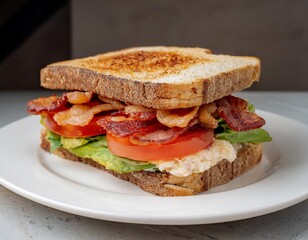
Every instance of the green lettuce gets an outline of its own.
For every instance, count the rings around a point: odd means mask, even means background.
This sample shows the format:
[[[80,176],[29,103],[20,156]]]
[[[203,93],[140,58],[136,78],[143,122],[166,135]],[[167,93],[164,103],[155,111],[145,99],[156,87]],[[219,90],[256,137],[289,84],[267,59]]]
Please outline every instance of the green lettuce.
[[[153,170],[156,165],[146,162],[136,161],[114,155],[110,151],[107,147],[106,137],[105,137],[97,141],[94,141],[79,147],[68,149],[71,152],[80,157],[86,158],[90,158],[109,169],[113,170],[117,172],[124,173],[143,170]]]
[[[68,138],[62,137],[50,131],[48,131],[46,138],[51,144],[51,151],[55,150],[59,147],[63,147],[72,153],[80,157],[85,158],[89,158],[98,163],[104,166],[108,169],[121,173],[125,173],[144,170],[149,171],[157,171],[156,165],[152,164],[148,162],[135,161],[130,159],[117,156],[111,153],[107,146],[107,141],[105,135],[95,137],[85,138]]]
[[[50,144],[50,151],[52,152],[56,150],[58,148],[62,146],[61,140],[61,136],[58,135],[50,131],[48,131],[47,130],[46,139]]]
[[[219,121],[219,126],[215,131],[215,136],[217,139],[226,140],[230,142],[231,143],[262,143],[267,142],[272,140],[272,139],[268,132],[265,130],[261,128],[245,131],[235,131],[229,128],[225,121],[221,119]]]
[[[215,129],[215,136],[217,139],[226,140],[230,142],[231,143],[262,143],[266,142],[271,141],[273,140],[267,131],[261,128],[245,131],[235,131],[229,128],[229,127],[226,122],[222,119],[218,119],[218,121],[219,125],[217,129]],[[250,112],[255,112],[255,108],[253,104],[247,101],[247,107]]]
[[[91,140],[87,138],[69,138],[61,136],[61,141],[62,147],[67,149],[74,148],[85,145],[86,144]]]

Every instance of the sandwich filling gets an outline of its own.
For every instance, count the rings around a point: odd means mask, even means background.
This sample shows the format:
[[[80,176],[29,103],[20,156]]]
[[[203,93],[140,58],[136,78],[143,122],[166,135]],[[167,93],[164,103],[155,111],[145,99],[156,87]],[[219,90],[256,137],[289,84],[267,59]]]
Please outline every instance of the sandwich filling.
[[[28,102],[28,111],[33,114],[40,114],[41,122],[46,130],[46,139],[50,144],[52,152],[61,147],[80,157],[89,158],[111,170],[121,173],[140,171],[156,171],[167,172],[176,176],[187,176],[193,173],[203,172],[216,164],[220,161],[225,159],[231,162],[235,160],[238,147],[245,143],[261,143],[272,140],[270,136],[262,127],[266,121],[255,113],[253,105],[242,99],[231,95],[217,100],[209,104],[183,109],[154,109],[130,104],[102,97],[90,92],[82,92],[77,91],[65,93],[60,96],[55,95],[45,98],[39,98]]]
[[[195,154],[187,156],[180,158],[173,159],[169,161],[159,161],[153,162],[157,167],[161,171],[165,171],[170,173],[175,176],[181,177],[185,177],[190,175],[194,173],[201,173],[209,169],[214,166],[221,161],[225,159],[230,162],[232,162],[236,159],[237,155],[236,150],[231,143],[225,140],[214,140],[213,144],[209,147],[200,151]]]

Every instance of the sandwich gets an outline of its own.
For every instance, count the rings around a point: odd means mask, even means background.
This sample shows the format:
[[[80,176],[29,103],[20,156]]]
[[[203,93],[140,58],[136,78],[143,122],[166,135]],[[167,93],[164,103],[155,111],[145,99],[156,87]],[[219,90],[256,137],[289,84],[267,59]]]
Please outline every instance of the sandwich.
[[[40,77],[42,87],[54,90],[63,90],[61,94],[38,98],[28,102],[27,108],[29,113],[40,115],[42,128],[41,135],[41,148],[64,159],[86,163],[138,186],[145,191],[160,196],[184,196],[198,194],[219,185],[225,184],[256,166],[262,159],[262,144],[271,140],[271,136],[262,128],[266,121],[255,112],[254,106],[247,100],[233,95],[250,86],[260,78],[260,60],[256,57],[220,55],[213,54],[209,49],[174,47],[136,47],[84,58],[65,61],[51,64],[42,69]]]

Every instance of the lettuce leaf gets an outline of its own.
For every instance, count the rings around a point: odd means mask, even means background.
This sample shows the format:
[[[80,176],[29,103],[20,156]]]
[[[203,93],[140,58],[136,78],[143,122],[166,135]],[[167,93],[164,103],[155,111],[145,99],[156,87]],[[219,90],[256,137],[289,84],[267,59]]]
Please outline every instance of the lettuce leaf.
[[[48,131],[46,138],[51,144],[51,152],[62,146],[63,147],[72,153],[80,157],[85,158],[89,158],[111,170],[121,173],[125,173],[144,170],[147,171],[157,171],[157,166],[148,162],[135,161],[130,159],[116,156],[111,153],[107,146],[107,141],[105,135],[95,137],[85,138],[65,138],[58,135],[52,132]]]
[[[48,131],[47,130],[46,139],[50,144],[50,151],[52,152],[56,150],[58,148],[62,146],[61,140],[61,136],[58,135],[50,131]]]
[[[262,143],[267,142],[272,140],[272,139],[268,132],[265,130],[261,128],[245,131],[235,131],[229,128],[225,121],[221,119],[217,122],[219,122],[219,126],[215,131],[215,136],[217,139],[226,140],[230,142],[231,143]]]
[[[227,132],[227,131],[220,133],[216,134],[216,138],[229,141],[231,143],[261,143],[271,141],[272,139],[268,132],[261,128],[258,129],[257,129],[246,131],[241,131],[239,132],[231,130]]]
[[[80,157],[86,158],[90,158],[109,169],[113,170],[120,173],[124,173],[143,170],[149,170],[153,171],[156,165],[146,162],[136,161],[125,158],[119,157],[111,153],[107,147],[105,147],[103,141],[95,141],[76,148],[68,149],[71,152]]]
[[[233,144],[236,143],[262,143],[272,141],[272,138],[267,131],[261,128],[245,131],[235,131],[229,128],[227,124],[222,118],[218,119],[218,123],[219,125],[217,129],[215,129],[215,136],[217,139],[226,140]],[[251,112],[255,112],[255,108],[253,104],[247,101],[248,110]]]
[[[89,139],[85,138],[69,138],[61,136],[61,141],[62,147],[67,149],[72,148],[73,148],[85,145],[86,144],[89,142]]]

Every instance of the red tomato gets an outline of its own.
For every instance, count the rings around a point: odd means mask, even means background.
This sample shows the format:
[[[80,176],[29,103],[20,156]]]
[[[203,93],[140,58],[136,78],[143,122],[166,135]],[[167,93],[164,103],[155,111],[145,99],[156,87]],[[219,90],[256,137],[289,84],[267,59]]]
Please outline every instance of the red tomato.
[[[112,153],[118,156],[129,158],[134,160],[145,161],[166,160],[170,160],[174,158],[179,158],[193,154],[197,153],[197,152],[210,146],[214,139],[214,132],[212,129],[196,128],[197,129],[190,130],[181,135],[171,142],[166,144],[153,144],[142,146],[132,144],[129,140],[129,138],[119,137],[107,134],[107,139],[108,147]]]
[[[106,133],[105,129],[97,124],[96,122],[102,117],[100,116],[96,116],[92,119],[88,125],[84,126],[63,125],[59,125],[54,121],[53,116],[52,114],[44,114],[43,117],[43,122],[46,127],[51,131],[62,136],[67,137],[75,138],[86,137],[101,135]]]

